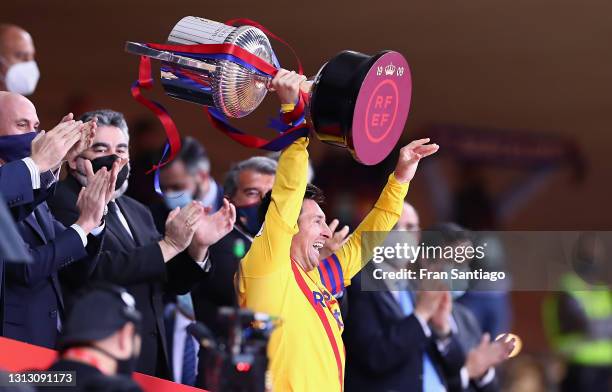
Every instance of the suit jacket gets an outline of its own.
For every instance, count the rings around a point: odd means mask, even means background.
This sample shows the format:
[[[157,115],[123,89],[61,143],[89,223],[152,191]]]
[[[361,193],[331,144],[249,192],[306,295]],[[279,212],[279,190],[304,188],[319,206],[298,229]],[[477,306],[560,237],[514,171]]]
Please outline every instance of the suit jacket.
[[[30,172],[26,164],[22,160],[18,160],[0,165],[0,191],[13,217],[17,221],[22,220],[28,216],[38,204],[40,204],[49,195],[51,190],[47,190],[50,178],[47,176],[41,178],[41,187],[44,191],[38,190],[36,191],[32,189],[32,185]],[[4,261],[0,254],[0,335],[3,335],[4,319]]]
[[[455,337],[451,338],[443,353],[439,351],[433,337],[428,338],[414,315],[404,316],[401,307],[390,292],[385,290],[375,291],[362,291],[360,279],[362,272],[354,277],[348,289],[348,298],[350,311],[345,322],[345,330],[343,336],[347,352],[345,391],[423,391],[423,353],[427,352],[442,381],[446,382],[447,374],[458,374],[465,361],[464,353]]]
[[[136,371],[172,380],[168,356],[163,315],[163,299],[164,291],[174,294],[187,294],[194,284],[205,276],[205,272],[184,252],[165,264],[158,242],[162,238],[156,229],[150,212],[146,206],[127,196],[121,196],[116,201],[130,228],[134,240],[127,235],[122,227],[117,227],[107,219],[106,229],[107,233],[96,267],[90,274],[90,281],[105,281],[125,287],[135,297],[137,309],[142,313],[143,319],[141,328],[142,346],[139,362]],[[65,180],[59,183],[54,196],[50,201],[50,205],[55,215],[66,224],[73,223],[77,216],[75,205],[80,187],[72,176],[68,176]],[[65,273],[62,277],[62,282],[73,294],[81,288],[85,282],[78,282]]]
[[[35,208],[34,212],[17,225],[23,241],[22,246],[26,247],[32,256],[33,263],[9,263],[5,265],[6,278],[5,299],[4,336],[30,343],[51,348],[55,347],[58,330],[58,319],[63,315],[64,305],[62,293],[58,279],[58,270],[65,269],[73,271],[73,275],[78,279],[83,277],[82,272],[92,269],[102,242],[102,237],[89,236],[87,250],[83,245],[80,237],[74,229],[68,229],[53,217],[45,201]]]
[[[226,336],[228,331],[218,320],[217,315],[219,308],[225,306],[234,307],[238,305],[234,285],[234,274],[237,272],[241,256],[235,254],[234,249],[241,242],[244,247],[244,254],[248,251],[252,241],[238,229],[234,228],[231,232],[209,248],[210,258],[215,267],[208,276],[194,287],[191,294],[193,302],[196,320],[204,323],[216,336]]]

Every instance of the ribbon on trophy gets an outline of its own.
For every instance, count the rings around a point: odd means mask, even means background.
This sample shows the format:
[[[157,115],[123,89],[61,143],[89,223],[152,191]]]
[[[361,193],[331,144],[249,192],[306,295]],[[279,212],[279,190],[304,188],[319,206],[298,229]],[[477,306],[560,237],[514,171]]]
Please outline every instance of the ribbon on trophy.
[[[172,161],[180,149],[181,145],[180,136],[177,127],[167,111],[162,105],[155,101],[147,99],[142,95],[141,88],[148,90],[152,89],[153,85],[153,80],[151,76],[151,63],[150,58],[141,55],[139,69],[139,79],[133,83],[131,87],[131,94],[134,99],[154,113],[163,125],[167,138],[166,146],[165,150],[170,149],[170,155],[168,159],[164,161],[163,156],[159,163],[147,171],[146,174],[156,171],[161,167]],[[159,175],[156,172],[156,177]],[[164,157],[166,152],[164,151]]]
[[[303,119],[308,97],[307,93],[301,92],[297,103],[293,111],[281,114],[282,122],[275,122],[272,127],[281,133],[270,140],[248,134],[232,125],[224,114],[215,108],[209,107],[203,107],[211,124],[227,136],[244,146],[271,151],[278,151],[283,149],[299,138],[308,135],[311,130]],[[153,49],[166,51],[178,55],[195,59],[226,60],[239,64],[253,72],[265,77],[274,78],[280,66],[274,57],[274,65],[238,46],[230,43],[184,45],[148,43],[145,45]],[[167,141],[160,161],[145,173],[149,174],[155,170],[154,186],[157,193],[162,194],[159,184],[159,169],[173,160],[181,148],[180,137],[177,127],[166,109],[160,104],[143,96],[141,89],[151,90],[153,86],[153,80],[151,76],[151,62],[149,57],[140,55],[139,75],[138,80],[132,85],[131,90],[132,97],[155,114],[162,124],[167,136]],[[229,25],[248,25],[259,28],[268,36],[287,46],[291,50],[297,61],[299,74],[303,75],[303,69],[295,51],[288,43],[258,23],[248,19],[233,19],[225,23]],[[186,75],[195,83],[200,83],[197,79]]]

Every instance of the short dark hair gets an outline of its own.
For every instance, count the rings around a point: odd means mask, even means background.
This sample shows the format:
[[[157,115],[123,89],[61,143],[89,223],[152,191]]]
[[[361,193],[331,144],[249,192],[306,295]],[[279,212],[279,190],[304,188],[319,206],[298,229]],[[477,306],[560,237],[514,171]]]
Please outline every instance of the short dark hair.
[[[323,191],[315,185],[309,183],[307,184],[303,200],[311,200],[315,201],[319,205],[324,203],[325,199]],[[258,211],[258,217],[260,222],[264,222],[267,211],[271,202],[271,191],[268,191],[262,200],[261,204]]]
[[[124,134],[129,143],[129,130],[124,115],[120,112],[109,109],[100,109],[91,111],[84,113],[80,116],[79,120],[85,122],[92,120],[94,117],[97,118],[97,124],[105,126],[112,126],[117,128],[121,130]]]
[[[180,161],[184,163],[186,170],[189,174],[193,174],[201,170],[208,172],[210,171],[210,161],[205,149],[202,144],[192,137],[188,136],[181,138],[181,147],[173,162]],[[166,166],[165,166],[160,169],[163,170]]]

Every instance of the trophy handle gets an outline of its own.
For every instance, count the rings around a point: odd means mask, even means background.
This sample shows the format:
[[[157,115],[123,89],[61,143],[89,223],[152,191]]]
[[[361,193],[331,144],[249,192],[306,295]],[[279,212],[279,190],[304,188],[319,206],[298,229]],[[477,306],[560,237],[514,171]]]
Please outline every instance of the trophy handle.
[[[206,62],[174,54],[170,52],[157,50],[137,42],[127,41],[125,45],[125,51],[134,54],[141,56],[145,56],[162,61],[175,64],[197,71],[216,72],[216,66]]]

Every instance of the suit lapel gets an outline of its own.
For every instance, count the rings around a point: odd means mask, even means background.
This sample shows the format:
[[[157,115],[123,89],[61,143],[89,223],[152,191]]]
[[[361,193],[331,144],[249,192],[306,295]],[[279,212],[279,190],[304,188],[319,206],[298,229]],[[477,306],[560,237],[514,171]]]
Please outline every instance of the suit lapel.
[[[55,238],[53,225],[52,218],[48,209],[46,202],[44,202],[35,208],[34,214],[39,225],[44,235],[47,240],[51,241]]]
[[[63,296],[61,289],[60,283],[58,277],[57,272],[54,272],[51,277],[52,283],[58,299],[59,300],[60,310],[63,312],[64,307]],[[61,315],[63,318],[63,313]]]
[[[390,291],[381,291],[373,293],[378,296],[379,296],[380,300],[380,304],[393,314],[397,318],[403,318],[404,316],[403,312],[399,304],[393,295]]]
[[[136,246],[141,246],[146,243],[144,238],[142,238],[142,230],[134,229],[139,227],[143,227],[144,223],[140,221],[140,218],[138,214],[130,208],[130,207],[121,197],[116,200],[130,228]]]
[[[114,236],[122,246],[126,250],[130,250],[134,248],[134,242],[129,238],[125,237],[130,235],[121,227],[120,228],[121,223],[118,218],[108,222],[107,228]]]
[[[44,202],[36,207],[34,211],[24,220],[37,234],[45,244],[49,241],[53,241],[54,235],[51,219],[47,210],[47,204]],[[61,311],[63,311],[64,307],[63,298],[61,289],[57,274],[55,271],[51,276],[52,285],[56,293]]]
[[[41,227],[37,221],[33,211],[24,220],[24,222],[29,225],[34,232],[38,235],[44,244],[46,244],[47,240]]]
[[[34,214],[38,223],[42,230],[47,240],[52,241],[55,239],[55,233],[52,220],[53,219],[45,201],[35,208]],[[63,296],[57,272],[54,272],[51,276],[51,280],[59,302],[60,309],[60,313],[57,317],[63,317],[63,311],[64,307]]]

